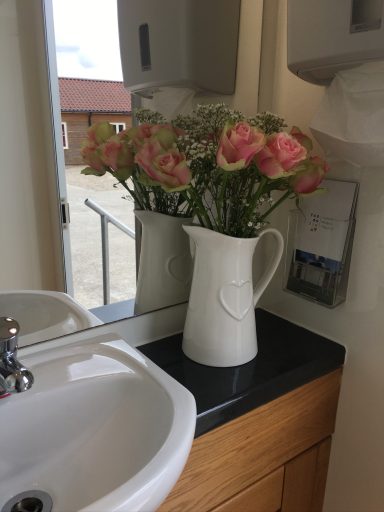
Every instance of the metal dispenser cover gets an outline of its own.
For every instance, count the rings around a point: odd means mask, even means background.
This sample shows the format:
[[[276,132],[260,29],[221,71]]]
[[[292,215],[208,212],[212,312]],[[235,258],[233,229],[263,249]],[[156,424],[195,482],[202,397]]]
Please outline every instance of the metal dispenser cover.
[[[240,8],[240,0],[118,0],[118,14],[120,47],[124,84],[129,90],[150,97],[154,91],[165,86],[178,86],[221,94],[233,94],[235,86]]]

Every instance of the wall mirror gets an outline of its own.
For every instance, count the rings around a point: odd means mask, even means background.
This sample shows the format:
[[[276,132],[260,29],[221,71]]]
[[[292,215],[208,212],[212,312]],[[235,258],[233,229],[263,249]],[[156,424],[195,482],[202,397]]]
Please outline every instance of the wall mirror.
[[[44,249],[38,246],[44,237],[40,220],[49,217],[48,201],[52,202],[52,188],[44,190],[44,177],[41,173],[36,181],[35,169],[27,169],[26,163],[34,167],[33,156],[52,143],[47,134],[51,127],[46,125],[40,141],[28,136],[30,126],[34,125],[37,131],[41,128],[32,105],[37,96],[44,94],[43,102],[50,103],[51,115],[46,116],[57,131],[57,120],[62,131],[62,140],[56,138],[56,154],[52,160],[56,165],[59,176],[49,177],[58,185],[62,211],[66,216],[67,225],[62,228],[54,224],[58,219],[51,219],[51,225],[44,226],[47,235],[49,230],[61,231],[68,291],[86,309],[96,309],[104,322],[147,312],[187,300],[191,275],[184,277],[180,271],[180,261],[188,256],[187,236],[183,234],[180,223],[152,225],[143,214],[136,222],[133,202],[124,198],[127,194],[112,176],[84,176],[79,172],[87,165],[80,158],[80,146],[90,124],[100,121],[108,121],[115,126],[116,132],[129,127],[133,108],[140,105],[140,101],[126,93],[118,76],[97,74],[84,79],[77,68],[92,69],[92,60],[108,43],[95,44],[87,55],[90,34],[84,34],[84,15],[77,2],[62,3],[54,0],[33,0],[29,6],[29,13],[23,12],[22,2],[5,0],[0,3],[0,21],[3,28],[8,27],[2,34],[2,66],[10,72],[3,78],[0,90],[0,100],[14,138],[21,124],[25,124],[22,143],[34,147],[29,155],[25,149],[24,162],[18,162],[16,145],[4,134],[2,148],[8,160],[4,163],[1,207],[1,217],[7,221],[12,219],[14,239],[10,240],[4,223],[2,227],[3,240],[9,239],[9,251],[14,253],[13,258],[3,259],[3,271],[0,278],[0,292],[14,290],[55,289],[44,276],[45,269],[39,260],[42,251],[51,253],[45,256],[48,265],[57,256],[48,242]],[[104,48],[104,53],[118,54],[117,13],[115,3],[98,1],[88,12],[93,12],[92,30],[101,33],[104,25],[107,41],[111,36],[115,39],[113,48]],[[0,302],[3,315],[9,315],[14,310],[22,319],[26,318],[14,304],[28,299],[22,295],[3,296]],[[174,253],[164,251],[173,244],[173,232],[185,236],[183,251]],[[45,300],[30,295],[26,307],[30,309],[48,307]],[[79,98],[76,87],[65,90],[71,83],[88,86],[87,98]],[[55,67],[56,51],[72,62],[72,66]],[[149,244],[140,262],[147,267],[138,274],[138,258],[141,242]],[[6,187],[9,193],[19,192],[18,204],[6,202]],[[129,105],[115,106],[123,92],[129,99]],[[106,303],[116,306],[103,317],[102,306]],[[117,88],[115,98],[107,97],[107,108],[99,102]],[[39,76],[35,84],[29,75],[32,65]],[[47,92],[36,90],[45,79],[48,83]],[[141,226],[148,223],[148,233],[141,239]],[[66,14],[65,21],[63,12],[72,8],[76,11],[76,17]],[[19,177],[11,176],[15,169],[25,167]],[[57,81],[64,82],[64,90],[57,89]],[[8,271],[18,274],[17,280],[9,277]],[[166,268],[161,269],[158,263],[165,259]],[[173,281],[178,289],[174,295],[171,288]],[[23,212],[21,203],[25,196],[27,203]],[[5,53],[7,46],[12,48],[11,55]],[[32,262],[23,256],[29,251]],[[36,160],[44,160],[46,155],[40,154]],[[51,167],[48,171],[54,175],[55,169]],[[56,34],[54,30],[54,20],[57,24]],[[137,300],[137,290],[142,298]],[[88,100],[90,107],[83,106]],[[44,210],[38,214],[37,207]],[[103,9],[108,8],[108,17]],[[51,316],[47,308],[46,316]]]
[[[26,7],[21,0],[1,0],[0,5],[0,56],[3,69],[7,69],[0,82],[0,104],[4,117],[0,145],[4,158],[2,164],[2,184],[0,193],[1,225],[1,239],[8,241],[1,257],[0,291],[29,289],[56,290],[62,289],[52,276],[57,270],[55,264],[60,256],[54,250],[51,233],[58,230],[59,217],[52,214],[57,211],[65,213],[65,208],[52,195],[52,183],[64,179],[54,175],[54,165],[64,170],[66,196],[60,192],[61,199],[69,203],[71,222],[68,229],[63,230],[63,242],[71,241],[72,276],[78,275],[74,296],[86,309],[100,308],[104,302],[102,283],[101,216],[106,213],[119,222],[109,223],[110,302],[119,304],[116,311],[102,321],[115,320],[186,301],[191,277],[181,271],[189,254],[187,239],[177,243],[182,249],[176,253],[166,253],[176,232],[182,232],[179,225],[156,226],[150,238],[152,242],[157,238],[157,247],[148,249],[147,288],[142,284],[142,293],[154,296],[153,287],[159,272],[155,265],[159,260],[166,261],[166,271],[158,285],[164,298],[140,307],[135,301],[137,272],[136,268],[137,244],[132,235],[138,237],[140,226],[148,220],[143,218],[136,220],[133,214],[133,203],[122,198],[124,190],[114,187],[114,180],[80,175],[81,165],[75,164],[76,169],[66,169],[63,151],[59,148],[54,155],[54,143],[64,145],[69,139],[69,128],[57,103],[47,104],[48,95],[59,100],[59,89],[55,90],[52,63],[48,66],[51,82],[47,81],[47,55],[52,57],[53,17],[54,0],[34,0]],[[255,59],[255,43],[252,31],[247,29],[241,45],[253,49],[243,62],[238,63],[237,76],[249,75],[235,91],[243,100],[248,97],[257,98],[259,60]],[[242,0],[241,23],[253,18],[261,29],[262,0]],[[58,44],[67,45],[69,58],[77,58],[87,65],[92,64],[81,51],[79,43],[62,40]],[[107,120],[115,123],[117,132],[122,124],[116,116]],[[172,292],[166,278],[174,279],[176,292]],[[139,105],[139,99],[132,95],[132,107]],[[83,203],[87,198],[93,201],[93,209]],[[87,24],[91,26],[90,20],[95,7],[87,14]],[[52,123],[55,129],[56,141],[52,135]],[[73,26],[82,24],[73,20]],[[88,289],[84,295],[81,288]],[[106,2],[111,10],[116,9]],[[249,45],[248,34],[253,44]],[[53,199],[58,203],[52,207]]]

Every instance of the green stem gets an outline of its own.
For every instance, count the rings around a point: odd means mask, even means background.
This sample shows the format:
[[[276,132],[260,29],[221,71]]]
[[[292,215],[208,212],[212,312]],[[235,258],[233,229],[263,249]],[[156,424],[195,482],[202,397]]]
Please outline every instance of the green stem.
[[[202,225],[208,228],[213,230],[213,226],[208,214],[202,202],[200,196],[196,192],[193,187],[188,188],[185,192],[188,201],[193,203],[194,210],[200,221]]]
[[[267,178],[263,176],[260,181],[259,185],[249,205],[247,208],[247,212],[242,220],[243,225],[247,225],[256,207],[258,201],[263,193],[263,190],[268,181],[268,179]]]
[[[281,196],[279,200],[268,210],[259,218],[260,222],[262,222],[265,218],[271,214],[273,210],[274,210],[282,203],[288,198],[291,193],[291,191],[289,190],[282,196]]]
[[[256,173],[253,173],[252,177],[251,177],[248,189],[247,200],[247,202],[251,200],[252,194],[254,190],[254,188],[256,181]]]
[[[215,201],[216,205],[217,215],[217,222],[219,230],[222,234],[225,232],[226,221],[226,217],[224,213],[223,207],[224,199],[226,196],[226,190],[228,177],[228,173],[226,172],[223,177],[220,190],[217,201]]]
[[[126,182],[123,180],[118,180],[121,185],[125,188],[137,204],[138,205],[140,209],[145,209],[141,200],[142,199],[138,197],[140,196],[133,191],[135,190],[130,189]]]
[[[228,234],[231,234],[231,236],[237,236],[241,235],[242,215],[242,211],[241,204],[237,198],[243,198],[242,189],[244,186],[242,176],[239,176],[238,179],[233,180],[234,185],[231,188],[230,193],[230,197],[228,200],[230,206],[229,211]]]
[[[160,213],[167,213],[166,205],[164,199],[160,186],[154,186],[152,190],[153,190],[155,205],[155,209]]]
[[[191,211],[190,212],[190,215],[187,215],[190,217],[194,215],[196,215],[199,221],[199,222],[202,226],[204,225],[203,220],[199,212],[193,207],[195,206],[190,207],[191,200],[188,195],[187,190],[185,190],[181,192],[181,194],[185,199],[186,203],[187,201],[188,207],[187,212]]]

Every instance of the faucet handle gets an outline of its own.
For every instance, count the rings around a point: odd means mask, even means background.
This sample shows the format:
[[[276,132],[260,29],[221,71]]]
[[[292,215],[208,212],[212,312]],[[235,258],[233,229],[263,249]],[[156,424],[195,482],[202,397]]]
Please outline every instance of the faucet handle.
[[[17,321],[9,317],[0,317],[0,355],[6,353],[16,353],[18,346],[18,336],[20,329],[20,327]]]
[[[34,381],[34,377],[30,370],[26,368],[18,361],[16,357],[18,345],[18,335],[20,328],[17,321],[9,317],[0,317],[0,398],[15,392],[19,393],[30,389]]]

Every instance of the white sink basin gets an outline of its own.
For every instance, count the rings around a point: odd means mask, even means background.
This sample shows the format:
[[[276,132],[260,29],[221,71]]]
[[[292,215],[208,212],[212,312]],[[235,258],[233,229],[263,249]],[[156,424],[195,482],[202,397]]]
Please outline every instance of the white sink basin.
[[[19,347],[50,339],[98,325],[103,324],[100,320],[76,302],[67,294],[58,292],[42,291],[4,291],[0,293],[0,316],[8,316],[16,320],[20,324]]]
[[[35,382],[31,390],[0,400],[0,414],[4,425],[9,425],[8,434],[4,431],[0,439],[0,511],[11,498],[25,491],[45,491],[53,501],[52,512],[113,512],[153,511],[160,505],[178,479],[189,453],[195,430],[196,411],[194,398],[188,391],[142,355],[115,335],[96,336],[91,331],[19,350],[19,358],[34,374]]]

